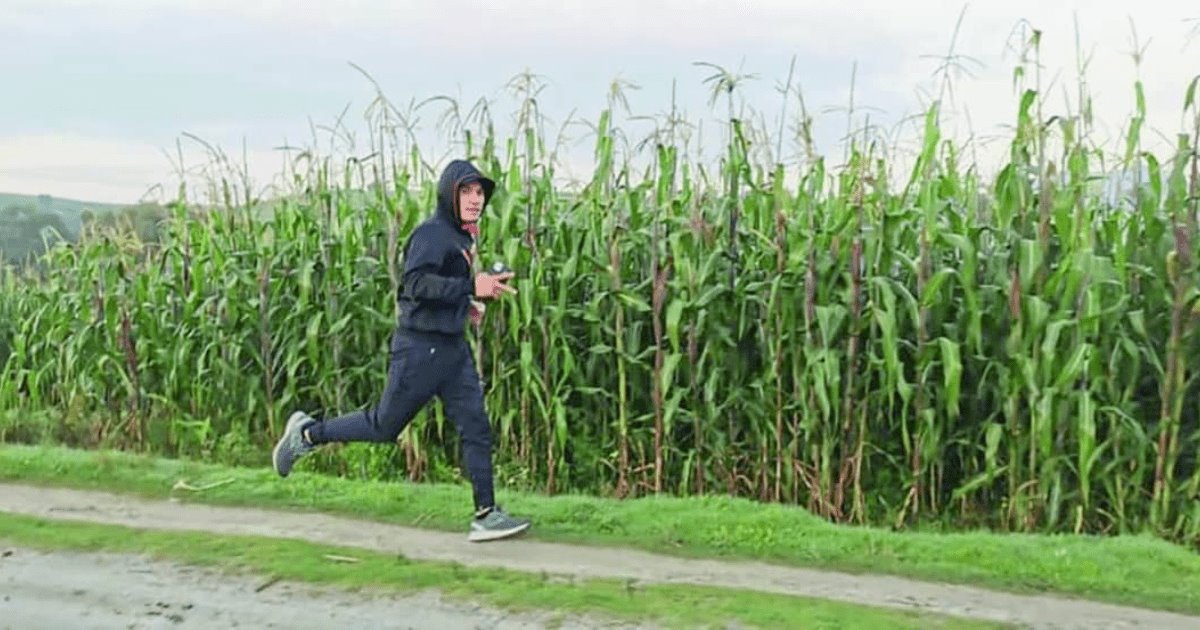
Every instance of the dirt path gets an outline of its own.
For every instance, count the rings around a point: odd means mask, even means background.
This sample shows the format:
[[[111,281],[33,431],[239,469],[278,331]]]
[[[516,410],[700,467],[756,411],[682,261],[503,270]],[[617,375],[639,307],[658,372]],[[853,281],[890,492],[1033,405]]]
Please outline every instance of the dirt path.
[[[488,544],[467,543],[464,534],[431,531],[320,514],[213,506],[165,500],[149,500],[97,492],[0,484],[0,511],[52,518],[168,530],[183,530],[289,538],[401,554],[411,559],[455,562],[465,566],[481,566],[602,578],[627,578],[639,581],[743,588],[782,594],[810,596],[853,603],[941,613],[999,621],[1034,628],[1153,628],[1158,630],[1200,628],[1200,617],[1039,595],[1015,595],[971,587],[924,582],[886,576],[856,575],[770,565],[761,563],[685,559],[625,549],[585,547],[520,539]]]
[[[151,561],[134,555],[68,553],[10,549],[0,559],[0,629],[47,628],[167,628],[177,629],[280,628],[296,629],[359,628],[490,628],[515,629],[551,627],[549,615],[515,614],[441,601],[436,595],[376,597],[283,582],[269,583],[171,563]],[[563,628],[598,627],[564,619]]]

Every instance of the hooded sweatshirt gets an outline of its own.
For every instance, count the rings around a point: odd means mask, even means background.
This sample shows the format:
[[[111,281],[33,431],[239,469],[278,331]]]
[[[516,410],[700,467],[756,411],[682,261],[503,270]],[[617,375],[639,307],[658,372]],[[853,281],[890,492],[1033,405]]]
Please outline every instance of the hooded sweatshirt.
[[[399,327],[406,330],[439,336],[456,337],[464,335],[466,320],[474,294],[473,249],[477,232],[474,225],[463,225],[458,208],[458,187],[471,182],[479,182],[483,187],[485,196],[483,206],[484,212],[495,188],[494,182],[465,160],[454,160],[447,165],[440,178],[437,191],[437,207],[435,213],[415,228],[404,247],[404,268],[402,285],[398,293],[400,310]]]

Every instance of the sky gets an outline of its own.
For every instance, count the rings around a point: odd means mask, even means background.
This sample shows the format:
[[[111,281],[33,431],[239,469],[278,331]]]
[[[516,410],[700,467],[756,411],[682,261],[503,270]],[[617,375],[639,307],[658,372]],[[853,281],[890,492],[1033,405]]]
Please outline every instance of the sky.
[[[939,90],[938,67],[954,43],[958,71],[952,76],[947,128],[958,139],[974,138],[979,159],[1002,155],[1019,99],[1012,82],[1025,24],[1041,31],[1047,115],[1076,111],[1080,54],[1088,61],[1083,75],[1094,100],[1097,139],[1119,139],[1134,109],[1134,83],[1139,75],[1145,86],[1148,147],[1163,150],[1185,126],[1182,101],[1189,81],[1200,72],[1200,10],[1194,2],[1006,0],[1002,2],[742,0],[470,1],[345,0],[307,3],[239,0],[0,0],[0,191],[119,203],[174,196],[180,151],[186,168],[205,163],[201,138],[245,165],[254,181],[264,186],[280,173],[285,155],[277,147],[314,143],[314,125],[332,125],[340,114],[366,144],[365,114],[375,88],[352,64],[367,70],[390,100],[400,106],[438,95],[452,95],[467,107],[487,97],[503,131],[518,104],[505,85],[526,69],[542,77],[546,85],[538,100],[553,139],[570,114],[595,122],[615,78],[640,86],[627,96],[634,115],[657,115],[670,109],[672,94],[689,119],[704,121],[704,136],[715,148],[725,105],[709,106],[706,62],[755,75],[738,94],[774,128],[785,100],[779,91],[794,58],[796,85],[814,118],[819,152],[840,159],[852,89],[859,126],[866,116],[893,140],[912,143],[918,130],[912,120]],[[567,175],[586,176],[592,149],[585,126],[571,126],[563,156]],[[441,160],[456,151],[434,127],[441,111],[434,106],[421,111],[422,148]],[[642,135],[650,127],[636,121],[626,124]],[[792,91],[786,105],[793,115],[799,103]]]

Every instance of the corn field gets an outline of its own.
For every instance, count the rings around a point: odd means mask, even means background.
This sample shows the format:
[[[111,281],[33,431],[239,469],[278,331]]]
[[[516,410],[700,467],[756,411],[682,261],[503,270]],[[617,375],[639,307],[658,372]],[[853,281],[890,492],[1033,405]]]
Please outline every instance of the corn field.
[[[1184,88],[1184,127],[1170,156],[1142,151],[1139,130],[1145,111],[1140,84],[1123,154],[1112,164],[1090,146],[1088,114],[1045,116],[1038,86],[1020,89],[1007,165],[985,180],[941,134],[937,105],[925,112],[923,143],[911,171],[898,175],[869,137],[853,141],[844,161],[811,154],[801,167],[785,166],[772,153],[780,138],[733,107],[737,77],[715,77],[714,97],[730,97],[723,156],[715,169],[694,158],[675,114],[661,121],[649,141],[634,147],[616,124],[621,99],[613,94],[593,128],[596,166],[585,186],[571,191],[555,185],[554,151],[525,100],[513,138],[497,138],[487,113],[447,114],[467,156],[500,183],[481,234],[484,263],[502,259],[518,271],[519,296],[493,305],[476,339],[495,436],[498,479],[511,487],[619,496],[722,493],[800,505],[833,521],[908,526],[928,521],[1011,530],[1113,533],[1148,530],[1175,540],[1200,541],[1200,393],[1196,385],[1197,212],[1200,115],[1195,82]],[[5,441],[41,439],[266,464],[270,447],[292,409],[332,416],[376,401],[384,382],[401,245],[410,229],[433,209],[437,170],[393,122],[394,108],[382,100],[373,105],[372,156],[337,164],[308,153],[294,161],[295,192],[261,205],[231,176],[213,176],[213,207],[175,203],[156,243],[142,243],[128,228],[92,226],[77,244],[54,247],[35,267],[0,274],[0,406],[12,414],[52,410],[54,426],[37,428],[13,419],[0,426]],[[329,473],[420,480],[459,479],[458,442],[452,425],[436,405],[421,413],[393,450],[356,445],[326,449],[305,464]],[[1094,181],[1105,170],[1138,176],[1131,197],[1112,203]],[[810,117],[801,101],[796,134],[803,146]],[[644,167],[632,166],[636,150],[649,156]]]

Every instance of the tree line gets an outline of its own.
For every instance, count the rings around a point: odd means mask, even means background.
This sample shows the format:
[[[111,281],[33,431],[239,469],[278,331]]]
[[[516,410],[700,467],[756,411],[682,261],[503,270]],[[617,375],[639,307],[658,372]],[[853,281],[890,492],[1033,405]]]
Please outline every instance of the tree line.
[[[127,233],[131,232],[144,242],[158,242],[162,222],[168,218],[168,210],[161,205],[150,203],[137,204],[113,210],[95,211],[83,210],[74,221],[70,215],[32,203],[18,202],[0,206],[0,260],[13,265],[27,264],[44,254],[48,248],[59,242],[76,242],[85,231],[92,227],[115,228]]]

